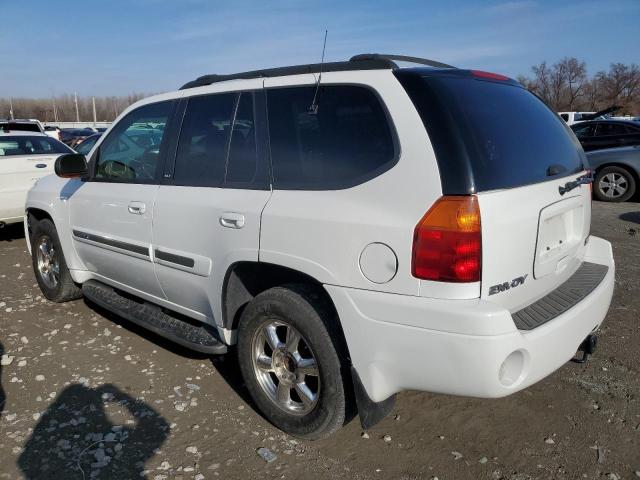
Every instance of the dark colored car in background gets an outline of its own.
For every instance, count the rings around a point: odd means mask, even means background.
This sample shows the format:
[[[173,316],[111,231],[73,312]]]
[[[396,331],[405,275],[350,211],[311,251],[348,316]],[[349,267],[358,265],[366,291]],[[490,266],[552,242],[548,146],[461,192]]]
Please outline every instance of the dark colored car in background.
[[[637,122],[630,120],[611,120],[594,120],[576,123],[570,127],[582,145],[585,151],[589,151],[635,145],[640,145],[640,126]]]
[[[85,138],[78,143],[76,145],[74,148],[76,152],[85,155],[87,155],[92,148],[100,137],[102,136],[102,131]]]
[[[93,129],[62,129],[60,132],[60,141],[61,141],[72,148],[76,145],[81,141],[90,136],[96,133]]]
[[[587,153],[589,165],[595,172],[595,180],[593,184],[594,195],[600,200],[611,202],[622,202],[630,199],[636,192],[636,188],[640,179],[640,145],[592,151]]]

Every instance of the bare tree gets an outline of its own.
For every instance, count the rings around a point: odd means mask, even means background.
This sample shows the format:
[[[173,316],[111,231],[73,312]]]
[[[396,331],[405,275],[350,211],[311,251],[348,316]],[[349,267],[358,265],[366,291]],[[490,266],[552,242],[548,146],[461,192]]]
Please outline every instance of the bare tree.
[[[563,111],[584,110],[593,111],[616,105],[621,106],[621,113],[636,115],[640,114],[640,67],[635,64],[628,65],[620,63],[611,64],[609,70],[597,72],[592,78],[588,78],[586,63],[573,57],[566,57],[551,66],[544,62],[532,67],[533,78],[520,75],[517,80],[525,87],[539,96],[555,111]]]

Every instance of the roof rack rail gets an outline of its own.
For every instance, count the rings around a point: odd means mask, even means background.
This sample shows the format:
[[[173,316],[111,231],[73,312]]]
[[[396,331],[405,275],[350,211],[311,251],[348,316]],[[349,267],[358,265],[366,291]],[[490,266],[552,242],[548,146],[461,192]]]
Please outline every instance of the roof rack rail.
[[[438,61],[417,57],[400,55],[390,54],[359,54],[350,58],[350,61],[381,60],[386,60],[391,61],[395,64],[394,68],[398,68],[394,61],[398,61],[430,66],[437,68],[458,68]]]
[[[291,66],[249,71],[231,74],[211,74],[202,76],[183,85],[180,90],[192,88],[230,80],[264,78],[311,73],[359,70],[378,70],[399,68],[394,60],[426,65],[438,68],[456,68],[449,65],[436,61],[414,57],[395,55],[371,54],[362,54],[351,57],[350,61],[333,62]]]

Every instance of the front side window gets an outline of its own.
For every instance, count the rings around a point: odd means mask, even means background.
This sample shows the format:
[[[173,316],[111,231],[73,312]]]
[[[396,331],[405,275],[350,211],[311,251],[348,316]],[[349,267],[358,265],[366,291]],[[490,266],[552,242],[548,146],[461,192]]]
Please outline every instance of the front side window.
[[[161,167],[160,162],[160,153],[166,125],[170,115],[172,102],[161,102],[143,106],[130,113],[115,126],[100,146],[95,173],[95,179],[137,182],[142,183],[153,181]]]
[[[285,189],[331,190],[351,187],[371,179],[392,167],[397,160],[392,131],[386,114],[378,98],[372,91],[363,86],[320,86],[316,99],[318,110],[311,109],[316,87],[275,88],[268,91],[267,96],[269,128],[274,188]]]
[[[592,125],[589,124],[580,126],[576,125],[572,126],[572,130],[573,130],[576,137],[580,139],[585,138],[591,135],[592,127]]]

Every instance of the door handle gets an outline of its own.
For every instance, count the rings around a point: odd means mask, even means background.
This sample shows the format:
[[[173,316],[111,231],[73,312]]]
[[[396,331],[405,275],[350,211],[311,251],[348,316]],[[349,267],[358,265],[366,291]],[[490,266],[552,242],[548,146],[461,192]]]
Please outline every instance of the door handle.
[[[129,203],[128,208],[129,213],[134,214],[141,215],[145,213],[146,209],[146,205],[142,202],[133,201]]]
[[[220,219],[220,223],[223,227],[239,229],[244,227],[245,223],[245,218],[243,214],[228,212],[226,212],[221,215]]]
[[[46,168],[47,166],[47,164],[40,163],[35,165],[36,168]]]

